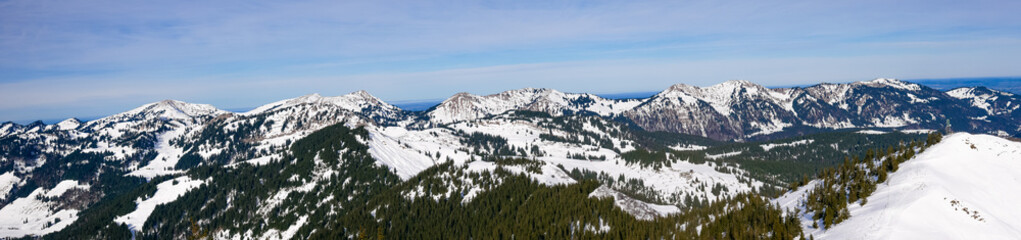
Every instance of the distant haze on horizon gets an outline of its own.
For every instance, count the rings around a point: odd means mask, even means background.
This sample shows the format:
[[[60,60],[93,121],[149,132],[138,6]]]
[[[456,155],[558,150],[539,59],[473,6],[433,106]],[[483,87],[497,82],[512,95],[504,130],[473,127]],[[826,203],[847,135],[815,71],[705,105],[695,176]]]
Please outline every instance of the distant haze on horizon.
[[[15,0],[0,3],[0,121],[105,116],[164,99],[210,104],[227,110],[249,107],[312,93],[333,96],[364,89],[387,102],[445,98],[458,92],[485,94],[526,87],[549,88],[567,92],[610,93],[658,91],[677,83],[704,86],[739,78],[769,87],[869,80],[874,78],[931,79],[985,76],[1021,76],[1016,55],[1021,57],[1021,1],[785,1],[781,3],[757,1],[574,1],[443,2],[421,1],[396,2],[292,1],[182,1],[160,2],[88,1],[67,2]]]

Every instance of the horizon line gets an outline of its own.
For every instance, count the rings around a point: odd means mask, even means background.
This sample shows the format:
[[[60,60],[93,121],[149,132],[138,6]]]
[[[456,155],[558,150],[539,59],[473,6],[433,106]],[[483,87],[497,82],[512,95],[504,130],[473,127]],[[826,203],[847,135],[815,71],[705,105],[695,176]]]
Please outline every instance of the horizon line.
[[[991,76],[987,77],[969,77],[935,78],[907,79],[887,78],[888,79],[895,79],[925,85],[932,88],[942,90],[949,90],[949,88],[930,86],[922,82],[963,81],[1004,80],[1021,80],[1021,76]],[[47,125],[51,125],[67,119],[77,119],[83,122],[99,119],[111,115],[97,115],[84,117],[76,116],[61,118],[12,120],[0,121],[0,123],[6,123],[10,122],[22,125],[25,125],[40,121]],[[382,100],[385,102],[407,111],[421,111],[427,109],[428,107],[419,110],[410,110],[400,105],[409,106],[429,104],[436,103],[429,106],[429,108],[449,98],[447,98],[414,99],[402,100]],[[588,93],[608,99],[632,99],[639,95],[650,94],[649,97],[665,90],[651,90],[647,91],[608,92],[598,93]],[[782,85],[762,86],[770,89],[808,87],[830,82],[818,82],[820,83],[806,84]],[[243,113],[261,106],[261,104],[256,106],[238,107],[226,107],[218,109],[234,113]],[[849,82],[838,82],[834,84],[846,84],[864,81],[851,81]],[[968,86],[973,87],[981,86],[990,87],[982,85]],[[411,108],[417,109],[421,107],[416,106]],[[525,87],[517,89],[525,89],[530,87]],[[152,103],[147,103],[142,105],[143,106]],[[956,86],[959,87],[969,87],[967,86]],[[874,78],[874,80],[884,78]],[[734,81],[737,79],[724,81]],[[1013,92],[1016,94],[1021,94],[1018,92]],[[636,97],[639,98],[648,98],[646,97]]]

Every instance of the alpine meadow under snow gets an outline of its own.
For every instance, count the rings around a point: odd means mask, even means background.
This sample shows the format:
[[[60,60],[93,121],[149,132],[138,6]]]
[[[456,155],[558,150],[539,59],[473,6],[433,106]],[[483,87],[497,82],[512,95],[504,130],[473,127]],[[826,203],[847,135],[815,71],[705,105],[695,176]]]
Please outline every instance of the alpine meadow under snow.
[[[588,94],[529,88],[482,96],[460,92],[426,111],[407,111],[360,91],[332,98],[313,94],[267,104],[246,112],[228,112],[209,105],[165,100],[93,121],[65,120],[53,125],[2,123],[0,136],[0,237],[40,237],[50,239],[172,239],[193,238],[240,239],[328,239],[373,237],[399,239],[446,238],[627,238],[631,239],[796,238],[849,239],[956,238],[1021,239],[1021,210],[1014,186],[1021,171],[1021,116],[1019,96],[982,87],[961,88],[943,91],[891,78],[844,84],[825,83],[807,87],[768,88],[746,81],[730,81],[706,87],[678,84],[648,98],[619,100]]]

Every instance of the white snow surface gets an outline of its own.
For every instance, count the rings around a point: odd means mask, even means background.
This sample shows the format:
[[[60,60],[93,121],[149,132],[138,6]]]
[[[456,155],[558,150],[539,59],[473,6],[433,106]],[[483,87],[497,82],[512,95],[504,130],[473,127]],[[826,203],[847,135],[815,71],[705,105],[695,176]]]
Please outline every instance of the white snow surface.
[[[607,99],[591,94],[584,94],[566,93],[550,89],[523,88],[484,96],[475,95],[468,93],[458,93],[439,104],[434,110],[429,112],[430,121],[437,123],[451,123],[460,121],[473,120],[506,112],[512,110],[525,110],[545,112],[555,116],[562,115],[565,110],[577,112],[588,111],[605,116],[619,114],[632,109],[644,101],[636,99],[626,100],[617,100]],[[591,101],[578,101],[587,99]]]
[[[713,159],[717,159],[735,156],[739,155],[743,153],[743,151],[736,151],[732,152],[729,152],[717,154],[712,154],[706,153],[706,158]]]
[[[300,217],[293,225],[289,226],[286,230],[282,231],[275,229],[269,229],[258,239],[277,240],[291,239],[297,232],[301,227],[305,225],[308,219],[308,215],[305,215]]]
[[[917,91],[921,89],[920,85],[912,83],[902,81],[897,79],[885,78],[878,78],[873,80],[854,83],[854,84],[871,86],[874,87],[884,87],[884,86],[906,90],[913,91]]]
[[[155,209],[158,205],[172,202],[190,190],[198,187],[206,181],[199,180],[193,180],[186,176],[182,176],[174,179],[165,181],[157,185],[157,191],[149,198],[136,200],[137,208],[133,211],[125,215],[117,217],[114,222],[127,224],[130,228],[137,229],[141,228],[149,216]]]
[[[77,119],[73,118],[69,118],[69,119],[64,120],[54,125],[60,130],[69,130],[78,128],[81,124],[81,122]]]
[[[150,114],[155,114],[161,118],[172,119],[189,119],[195,117],[201,116],[222,114],[227,112],[216,108],[208,104],[200,104],[190,103],[174,100],[163,100],[163,101],[147,104],[129,111],[102,118],[89,123],[97,122],[114,121],[118,119],[130,118]]]
[[[6,199],[12,189],[20,183],[21,179],[14,175],[13,171],[0,175],[0,200]]]
[[[89,189],[90,185],[86,184],[80,184],[75,180],[64,180],[59,183],[42,196],[49,197],[59,197],[63,195],[67,191],[73,188],[85,189]]]
[[[393,110],[397,109],[395,106],[388,104],[366,92],[362,90],[340,96],[330,97],[324,97],[316,93],[299,97],[298,98],[288,99],[264,105],[244,113],[248,115],[263,113],[271,110],[280,109],[301,104],[318,103],[333,105],[351,111],[360,111],[364,108],[374,106],[389,110]]]
[[[939,143],[901,165],[898,171],[891,174],[887,182],[880,184],[864,206],[855,203],[849,205],[850,218],[826,230],[811,228],[811,218],[801,216],[806,235],[812,234],[818,239],[1021,239],[1021,204],[1021,192],[1016,189],[1021,183],[1021,143],[989,135],[974,135],[966,133],[956,133],[946,137]],[[803,198],[803,191],[797,191],[774,201],[782,206],[795,209]],[[812,184],[801,189],[810,189]]]
[[[910,134],[927,134],[935,132],[935,130],[929,129],[904,129],[900,130],[897,130],[900,132]]]
[[[461,146],[457,138],[445,130],[441,129],[410,130],[400,127],[384,127],[376,128],[369,128],[369,153],[380,163],[393,169],[401,178],[405,180],[434,165],[447,161],[448,156],[457,163],[462,163],[470,157],[468,153],[456,150]],[[431,157],[425,154],[439,153]]]
[[[643,202],[632,198],[624,194],[603,185],[594,190],[588,197],[602,198],[609,197],[614,199],[615,205],[639,219],[644,220],[652,220],[657,217],[665,216],[670,214],[679,213],[680,209],[678,207],[671,205],[660,205]]]
[[[688,105],[696,104],[699,100],[707,103],[715,110],[722,115],[727,116],[731,114],[732,110],[731,106],[742,99],[749,98],[766,99],[770,101],[789,108],[792,99],[791,92],[785,89],[771,89],[743,80],[732,80],[703,88],[682,84],[677,84],[670,87],[666,90],[656,95],[657,97],[669,99],[679,99],[684,103]]]
[[[57,205],[55,202],[47,201],[43,200],[44,197],[54,197],[62,195],[68,190],[72,188],[83,187],[87,186],[78,185],[77,181],[67,180],[60,183],[52,189],[48,190],[41,188],[36,189],[26,197],[16,199],[0,209],[0,238],[9,237],[19,237],[32,235],[39,236],[58,231],[73,223],[78,217],[79,209],[62,209],[58,211],[54,211]]]
[[[768,151],[773,148],[777,147],[788,146],[795,146],[800,145],[809,144],[814,142],[814,139],[803,139],[805,140],[801,140],[784,143],[775,143],[763,144],[759,146],[765,151]]]
[[[156,144],[156,151],[158,155],[146,165],[128,174],[127,175],[144,177],[147,179],[151,179],[157,176],[178,173],[182,171],[178,170],[175,170],[174,167],[180,159],[184,152],[184,150],[170,144],[170,140],[182,135],[186,133],[186,128],[182,127],[177,128],[160,135]]]
[[[957,88],[946,92],[947,95],[959,99],[965,100],[970,102],[972,106],[985,110],[989,115],[1003,114],[996,111],[993,107],[993,102],[997,101],[1001,96],[1008,97],[1014,96],[1011,93],[988,89],[988,93],[980,91],[975,88]],[[1017,110],[1017,105],[1013,108]]]
[[[679,145],[670,146],[671,149],[678,151],[692,151],[703,150],[709,147],[704,146],[688,144],[677,144]]]
[[[875,130],[860,130],[862,131],[858,131],[855,133],[862,134],[868,134],[875,135],[886,134],[887,132]]]

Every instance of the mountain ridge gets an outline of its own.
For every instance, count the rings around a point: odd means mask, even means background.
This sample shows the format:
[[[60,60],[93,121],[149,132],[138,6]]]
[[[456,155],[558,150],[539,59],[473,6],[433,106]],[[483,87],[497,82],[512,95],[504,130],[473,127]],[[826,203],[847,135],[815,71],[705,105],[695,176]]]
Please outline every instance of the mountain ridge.
[[[1018,136],[1021,132],[1021,126],[1010,126],[1009,121],[1021,121],[1021,111],[1015,111],[1021,103],[1021,98],[1013,94],[989,89],[981,86],[940,91],[917,84],[894,79],[879,78],[872,80],[840,84],[822,83],[806,87],[780,88],[769,88],[743,80],[731,80],[705,87],[698,87],[681,83],[675,84],[648,98],[617,100],[586,93],[568,93],[546,88],[526,88],[510,90],[484,96],[461,92],[418,114],[390,104],[362,90],[339,96],[328,97],[312,94],[266,104],[246,112],[233,114],[253,115],[301,104],[311,104],[348,110],[390,124],[409,120],[419,126],[445,124],[488,117],[512,110],[523,110],[543,112],[557,116],[565,114],[594,114],[606,117],[624,117],[649,130],[674,132],[720,139],[744,139],[772,134],[787,128],[800,128],[837,129],[861,127],[887,127],[944,128],[948,119],[952,125],[969,126],[960,130],[982,131],[993,134]],[[165,100],[144,105],[138,108],[80,124],[91,125],[99,120],[107,121],[136,115],[148,109],[171,119],[184,119],[194,116],[206,117],[230,113],[206,104],[194,104],[171,100]],[[992,124],[990,118],[1002,118]],[[5,127],[8,132],[17,125]],[[723,125],[719,129],[710,125]]]
[[[486,96],[457,93],[444,104],[425,112],[407,112],[362,91],[331,97],[311,94],[274,102],[245,113],[230,113],[208,105],[169,100],[152,103],[108,117],[84,123],[71,118],[58,124],[0,125],[0,172],[5,173],[0,189],[12,196],[0,200],[0,208],[15,214],[4,220],[9,231],[0,229],[0,236],[48,235],[57,238],[98,231],[86,226],[106,226],[105,234],[140,234],[144,237],[181,238],[189,224],[183,216],[196,217],[200,225],[216,228],[220,238],[309,237],[316,231],[345,232],[351,225],[319,230],[313,227],[340,223],[333,210],[363,207],[362,215],[405,200],[426,199],[472,203],[478,197],[491,200],[503,180],[535,187],[581,184],[585,191],[602,188],[602,194],[585,193],[579,196],[604,202],[636,218],[657,219],[682,212],[752,193],[776,193],[801,177],[837,163],[846,155],[863,155],[873,147],[911,145],[949,120],[959,129],[1012,134],[1014,112],[986,111],[975,106],[975,102],[1014,107],[1016,96],[989,92],[997,98],[947,93],[890,79],[857,84],[820,84],[814,87],[769,89],[747,81],[730,81],[704,88],[678,84],[646,99],[612,100],[592,95],[531,88],[511,90]],[[230,214],[209,214],[203,203],[212,203]],[[124,207],[95,214],[111,204]],[[400,213],[388,212],[387,217],[400,219]],[[949,111],[963,116],[942,118]],[[377,205],[362,205],[371,198]],[[619,224],[607,231],[622,231]],[[113,201],[103,196],[121,196]]]

